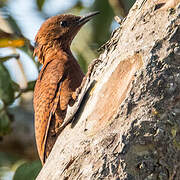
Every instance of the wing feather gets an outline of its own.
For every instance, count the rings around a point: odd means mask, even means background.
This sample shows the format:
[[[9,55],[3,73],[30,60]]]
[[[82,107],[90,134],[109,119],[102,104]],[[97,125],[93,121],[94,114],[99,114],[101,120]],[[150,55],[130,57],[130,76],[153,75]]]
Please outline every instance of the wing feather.
[[[47,135],[48,135],[51,122],[54,117],[54,115],[56,111],[60,97],[60,90],[63,80],[64,80],[63,75],[64,74],[60,73],[65,71],[59,71],[63,69],[58,66],[62,65],[55,62],[57,61],[52,61],[47,65],[43,67],[41,71],[35,87],[34,96],[34,100],[35,120],[35,128],[36,140],[39,154],[42,162],[44,163],[45,159],[44,158],[44,154],[46,150]]]

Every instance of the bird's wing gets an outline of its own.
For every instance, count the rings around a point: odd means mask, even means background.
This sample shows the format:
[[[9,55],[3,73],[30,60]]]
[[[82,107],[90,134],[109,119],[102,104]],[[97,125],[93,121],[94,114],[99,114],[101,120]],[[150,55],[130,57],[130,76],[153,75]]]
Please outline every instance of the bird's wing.
[[[58,103],[60,96],[60,90],[64,79],[63,75],[62,67],[61,65],[56,63],[56,60],[54,63],[53,61],[43,67],[41,71],[35,87],[34,98],[35,119],[36,140],[37,141],[38,151],[41,158],[41,160],[44,164],[44,157],[46,145],[47,138],[51,124],[53,118],[55,118],[54,114],[58,105]]]

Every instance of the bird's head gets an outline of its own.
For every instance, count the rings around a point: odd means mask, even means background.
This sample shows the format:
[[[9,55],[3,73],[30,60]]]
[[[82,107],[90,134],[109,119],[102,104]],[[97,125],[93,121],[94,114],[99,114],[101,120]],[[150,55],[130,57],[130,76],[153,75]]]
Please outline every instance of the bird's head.
[[[48,48],[58,44],[60,47],[65,49],[70,47],[71,42],[82,26],[83,25],[87,22],[94,16],[100,12],[93,12],[83,16],[75,16],[70,14],[66,14],[54,16],[48,19],[43,23],[38,32],[35,38],[35,46],[34,55],[37,55],[41,63],[42,55],[41,51]]]

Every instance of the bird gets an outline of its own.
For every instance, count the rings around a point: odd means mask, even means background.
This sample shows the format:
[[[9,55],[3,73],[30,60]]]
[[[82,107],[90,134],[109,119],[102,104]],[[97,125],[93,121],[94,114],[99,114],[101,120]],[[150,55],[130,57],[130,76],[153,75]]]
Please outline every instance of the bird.
[[[59,135],[62,131],[61,125],[63,124],[66,116],[68,106],[72,106],[76,100],[77,96],[75,93],[77,89],[80,85],[85,75],[82,71],[77,61],[73,55],[70,48],[72,41],[83,25],[100,12],[93,12],[83,16],[77,16],[70,14],[62,14],[51,17],[44,22],[40,28],[35,38],[34,56],[37,56],[38,60],[42,65],[38,78],[35,85],[33,103],[34,107],[35,119],[35,135],[37,148],[40,159],[43,166],[46,161]]]

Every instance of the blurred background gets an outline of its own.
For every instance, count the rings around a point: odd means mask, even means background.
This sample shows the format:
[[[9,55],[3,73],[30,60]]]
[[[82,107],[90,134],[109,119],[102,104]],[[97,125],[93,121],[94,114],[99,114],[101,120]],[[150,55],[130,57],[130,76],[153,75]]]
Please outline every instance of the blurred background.
[[[83,71],[86,72],[88,65],[94,58],[98,57],[98,53],[97,49],[101,47],[110,37],[111,32],[121,25],[114,21],[114,16],[118,16],[122,19],[126,16],[130,8],[134,4],[135,0],[65,0],[9,0],[0,0],[0,180],[8,180],[12,179],[16,180],[27,179],[35,179],[41,167],[35,144],[34,130],[33,107],[32,102],[34,85],[41,67],[36,58],[33,57],[34,41],[35,36],[42,23],[49,17],[55,15],[65,13],[71,13],[75,15],[83,15],[89,12],[98,10],[102,13],[91,20],[93,21],[87,23],[81,30],[73,41],[71,48]]]

